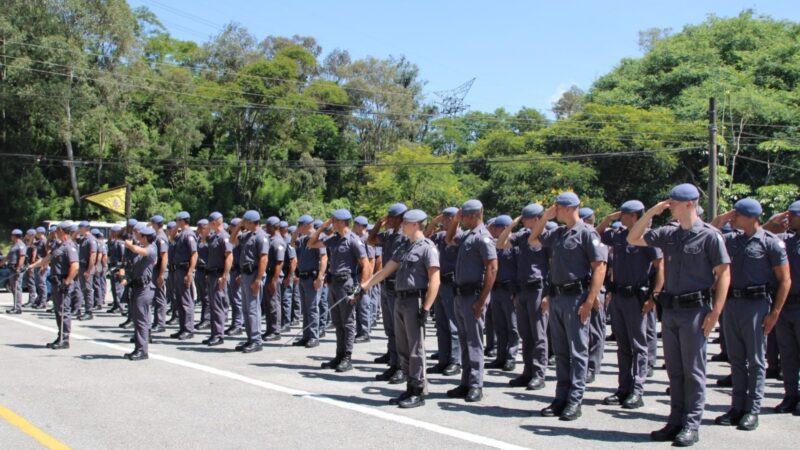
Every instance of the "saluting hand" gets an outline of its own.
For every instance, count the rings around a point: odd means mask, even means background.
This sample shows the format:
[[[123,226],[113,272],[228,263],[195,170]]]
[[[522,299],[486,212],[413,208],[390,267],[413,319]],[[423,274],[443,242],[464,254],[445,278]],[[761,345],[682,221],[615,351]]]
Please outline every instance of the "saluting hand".
[[[671,204],[671,200],[668,199],[660,202],[653,206],[651,209],[656,215],[658,215],[662,214],[665,210],[669,208]]]
[[[617,211],[607,215],[604,220],[605,221],[612,221],[617,220],[619,219],[621,215],[621,211]]]
[[[543,219],[546,221],[552,220],[556,218],[557,214],[557,205],[553,204],[543,212]]]

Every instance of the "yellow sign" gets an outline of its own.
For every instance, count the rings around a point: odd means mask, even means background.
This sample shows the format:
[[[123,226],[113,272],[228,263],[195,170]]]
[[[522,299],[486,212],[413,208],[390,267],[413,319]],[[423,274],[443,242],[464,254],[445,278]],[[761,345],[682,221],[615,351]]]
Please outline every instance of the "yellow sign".
[[[124,216],[127,192],[127,189],[124,185],[107,190],[87,195],[83,197],[86,201],[90,202]]]

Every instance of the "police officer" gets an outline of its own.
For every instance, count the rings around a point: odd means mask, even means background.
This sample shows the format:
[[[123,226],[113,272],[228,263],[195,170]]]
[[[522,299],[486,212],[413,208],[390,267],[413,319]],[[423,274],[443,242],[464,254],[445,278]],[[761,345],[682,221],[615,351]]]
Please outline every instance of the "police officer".
[[[169,259],[169,239],[163,229],[164,225],[164,218],[160,215],[154,215],[150,220],[151,226],[156,232],[155,244],[157,249],[158,259],[153,275],[155,287],[155,293],[153,301],[153,321],[151,333],[159,333],[165,331],[168,300],[167,293],[167,286]]]
[[[98,247],[96,239],[90,233],[90,225],[88,221],[81,221],[78,227],[79,237],[77,241],[79,246],[80,268],[78,281],[80,286],[75,292],[77,300],[78,321],[93,320],[93,310],[94,292],[93,277],[95,270]],[[80,309],[82,304],[85,312],[81,313]]]
[[[672,188],[670,199],[656,204],[641,217],[629,232],[628,241],[631,245],[660,247],[665,257],[665,289],[655,297],[663,307],[662,324],[662,335],[666,368],[670,383],[670,412],[666,426],[650,434],[653,441],[670,441],[679,446],[691,446],[699,440],[699,429],[705,402],[706,370],[706,339],[715,326],[723,309],[730,281],[730,260],[722,237],[716,229],[700,220],[697,215],[698,189],[690,184],[683,184]],[[651,219],[669,208],[672,216],[678,221],[647,231]],[[711,302],[712,291],[714,298],[713,309]]]
[[[540,412],[545,417],[559,416],[561,420],[571,421],[581,417],[581,408],[588,368],[589,350],[589,322],[591,311],[599,306],[599,298],[606,271],[607,251],[595,229],[580,219],[578,209],[581,199],[573,192],[564,192],[557,197],[554,205],[544,211],[543,218],[535,224],[528,239],[529,244],[534,245],[538,240],[542,245],[551,249],[549,320],[553,348],[556,358],[556,371],[557,385],[554,401]],[[546,221],[556,219],[564,225],[545,232]]]
[[[244,322],[247,338],[245,342],[236,346],[236,350],[245,353],[262,351],[261,322],[262,313],[261,308],[262,293],[268,261],[269,247],[269,238],[260,225],[260,215],[257,211],[249,210],[243,215],[241,224],[243,229],[246,233],[240,233],[233,238],[233,244],[242,246],[239,261],[240,278],[239,282],[242,298],[242,306],[244,313]]]
[[[121,238],[122,227],[118,225],[114,225],[110,228],[108,246],[109,275],[112,298],[112,307],[106,312],[110,313],[121,312],[122,308],[121,302],[124,288],[119,272],[122,268],[123,257],[125,249],[124,242]]]
[[[288,222],[281,220],[278,225],[279,230],[278,234],[282,237],[285,250],[284,261],[282,268],[282,279],[280,287],[281,295],[281,332],[289,332],[291,326],[294,322],[295,318],[293,318],[294,297],[296,295],[293,282],[297,265],[297,255],[295,249],[290,245],[291,237],[287,234],[288,228]]]
[[[298,220],[298,226],[292,237],[291,245],[296,248],[298,257],[297,273],[299,280],[299,295],[302,303],[303,319],[303,336],[291,345],[312,348],[319,346],[320,328],[320,318],[319,307],[321,295],[328,263],[328,256],[325,248],[309,248],[308,243],[312,229],[313,218],[308,215],[303,215]]]
[[[225,322],[227,318],[228,286],[233,257],[232,252],[233,248],[228,234],[223,228],[223,215],[218,212],[212,212],[209,217],[210,234],[207,240],[208,244],[208,257],[205,275],[206,291],[209,299],[210,319],[210,337],[202,342],[210,347],[221,345],[224,341]]]
[[[195,304],[191,290],[198,258],[197,238],[189,226],[190,214],[184,210],[176,215],[176,227],[178,231],[176,238],[175,256],[174,285],[176,300],[179,304],[178,312],[179,316],[179,331],[169,336],[183,341],[193,338]]]
[[[369,291],[363,292],[361,298],[356,306],[356,319],[357,329],[355,342],[370,342],[371,317],[370,312],[373,300],[372,295],[372,288]],[[362,239],[365,245],[369,266],[369,271],[368,278],[372,276],[373,272],[375,256],[375,250],[374,246],[368,244],[368,234],[366,229],[369,224],[368,219],[363,216],[357,216],[352,223],[354,223],[352,232]]]
[[[195,330],[204,330],[210,328],[210,319],[209,294],[206,289],[206,270],[208,258],[208,250],[209,223],[206,218],[198,220],[196,228],[197,248],[197,261],[194,279],[194,285],[196,294],[195,303],[200,302],[201,306],[201,314],[200,321],[195,326]]]
[[[725,222],[729,222],[736,231],[725,235],[726,248],[731,259],[731,283],[723,317],[726,339],[727,352],[732,371],[732,405],[729,411],[714,420],[719,425],[736,426],[741,430],[752,431],[758,427],[758,417],[764,395],[766,338],[775,327],[792,283],[784,241],[758,224],[762,210],[760,203],[749,197],[736,202],[734,209],[714,219],[712,225],[719,227]],[[770,297],[775,290],[773,306],[770,312]]]
[[[94,276],[93,277],[93,289],[94,293],[93,306],[93,310],[101,310],[104,305],[107,290],[106,279],[108,264],[108,250],[106,242],[102,233],[99,229],[95,228],[91,230],[92,236],[97,240],[97,253]]]
[[[389,276],[384,282],[381,288],[381,306],[384,330],[387,337],[387,353],[375,359],[375,363],[389,363],[389,368],[384,372],[376,376],[377,381],[387,381],[391,384],[400,384],[406,382],[406,376],[399,367],[399,361],[396,353],[393,314],[395,299],[395,276]],[[400,231],[403,214],[408,210],[407,206],[401,203],[395,203],[389,207],[388,214],[376,223],[369,235],[368,244],[377,247],[382,247],[381,265],[385,266],[391,259],[394,249],[406,239]],[[380,231],[385,227],[385,231]]]
[[[446,207],[441,214],[433,219],[426,233],[436,245],[439,253],[440,271],[440,286],[434,306],[438,356],[438,363],[427,369],[427,373],[432,374],[440,373],[447,376],[455,375],[461,373],[461,349],[456,325],[454,295],[454,274],[459,247],[447,245],[445,238],[447,229],[458,211],[456,207]],[[459,228],[456,233],[455,240],[459,239],[462,232]],[[442,226],[441,230],[435,230],[438,225]]]
[[[606,333],[605,288],[603,285],[600,292],[600,295],[591,313],[589,321],[589,359],[586,385],[594,382],[596,374],[600,372],[605,345]],[[579,218],[586,223],[592,226],[595,224],[595,215],[593,209],[586,207],[579,208]]]
[[[35,229],[28,229],[25,234],[24,243],[26,247],[26,253],[25,264],[30,265],[36,262],[37,258],[34,242],[36,234]],[[28,293],[28,301],[21,307],[30,307],[38,301],[36,289],[36,280],[33,272],[29,272],[25,278],[25,282]]]
[[[283,279],[283,266],[286,255],[286,243],[279,230],[280,219],[274,216],[267,218],[266,231],[270,238],[270,244],[266,274],[267,280],[264,289],[262,308],[266,314],[266,330],[261,339],[267,341],[275,341],[280,339],[282,330],[281,322],[282,318],[282,299],[281,290]]]
[[[396,347],[402,370],[408,378],[406,392],[390,401],[402,408],[412,408],[424,405],[426,389],[425,370],[425,350],[424,346],[426,321],[436,298],[440,284],[439,273],[439,256],[435,244],[424,236],[423,228],[427,215],[422,210],[410,210],[403,215],[402,232],[409,239],[396,249],[391,260],[384,268],[367,282],[361,284],[361,292],[369,292],[372,286],[378,283],[392,273],[396,273],[396,299],[394,313]]]
[[[361,239],[350,231],[351,213],[344,208],[333,211],[332,216],[323,226],[312,234],[307,245],[310,248],[326,248],[330,257],[329,261],[330,265],[331,280],[329,301],[331,306],[331,312],[336,332],[336,356],[330,361],[322,364],[322,368],[331,368],[339,372],[345,372],[352,369],[351,357],[355,336],[355,319],[354,302],[347,300],[355,291],[357,274],[361,274],[360,283],[367,282],[368,266],[365,245]],[[329,225],[333,225],[334,235],[322,240],[321,236],[322,232]]]
[[[46,269],[41,267],[36,269],[31,273],[35,281],[36,293],[37,301],[31,306],[35,309],[41,309],[45,308],[48,295],[46,281]],[[45,236],[46,230],[42,227],[37,227],[34,243],[35,252],[37,261],[43,258],[47,255],[47,240]]]
[[[549,273],[550,250],[537,241],[531,245],[528,239],[534,225],[543,218],[544,208],[539,204],[529,204],[522,209],[521,214],[510,226],[505,228],[497,240],[497,247],[502,250],[513,248],[517,254],[517,271],[516,278],[519,284],[516,306],[517,321],[522,341],[522,352],[524,368],[521,375],[508,382],[513,387],[525,387],[529,390],[538,390],[545,387],[545,376],[548,363],[548,347],[547,326],[549,314],[547,306],[547,293],[545,289]],[[513,229],[521,222],[524,228],[512,234]]]
[[[242,307],[242,296],[240,286],[240,276],[239,261],[241,253],[241,246],[235,238],[242,231],[241,220],[239,217],[231,219],[229,230],[229,240],[232,245],[232,264],[230,270],[228,286],[228,295],[231,312],[231,325],[226,329],[224,335],[233,336],[241,335],[243,332],[242,326],[243,326],[244,315]]]
[[[629,230],[644,213],[645,207],[643,203],[637,200],[630,200],[623,203],[618,211],[606,216],[596,229],[601,236],[603,243],[608,246],[613,253],[610,263],[613,279],[610,289],[611,295],[610,306],[612,332],[616,338],[619,373],[617,391],[603,400],[605,405],[620,405],[627,409],[635,409],[643,406],[643,387],[648,371],[648,320],[655,308],[651,292],[660,292],[663,287],[663,255],[660,249],[655,247],[638,247],[629,244],[627,240]],[[616,231],[609,227],[610,222],[620,219],[626,228]],[[655,282],[651,284],[651,271],[655,271]]]
[[[463,370],[459,386],[446,392],[449,398],[463,398],[468,402],[479,402],[482,398],[484,360],[483,347],[484,319],[492,288],[496,278],[498,266],[495,243],[483,223],[483,206],[481,202],[473,199],[464,203],[448,227],[445,239],[448,245],[459,247],[454,276],[455,291],[455,313],[461,351]],[[458,229],[462,222],[466,230],[458,237]]]
[[[11,233],[11,240],[12,246],[6,258],[6,264],[13,273],[8,280],[8,287],[13,297],[13,307],[6,311],[7,314],[21,314],[23,277],[27,248],[22,238],[24,233],[19,229],[14,229]]]
[[[166,320],[166,325],[176,325],[179,321],[179,311],[181,308],[180,299],[177,295],[176,290],[176,283],[177,277],[175,274],[176,269],[175,260],[176,238],[178,236],[179,230],[175,221],[170,221],[167,224],[168,251],[167,255],[168,265],[166,286],[170,307],[170,319]]]
[[[516,366],[516,358],[520,343],[515,306],[518,286],[517,275],[517,251],[509,246],[504,249],[497,249],[498,269],[497,276],[492,290],[490,307],[493,311],[494,332],[497,340],[497,356],[495,360],[486,364],[486,368],[502,369],[504,371],[513,371]],[[507,215],[501,215],[496,217],[489,231],[495,239],[512,226],[513,219]]]
[[[132,361],[148,359],[148,344],[150,340],[151,318],[151,308],[154,299],[156,287],[153,280],[154,269],[158,260],[158,249],[156,245],[157,235],[153,228],[144,226],[138,231],[137,244],[132,240],[125,241],[125,248],[134,254],[131,270],[128,274],[128,280],[130,287],[130,307],[134,323],[134,351],[123,356]]]

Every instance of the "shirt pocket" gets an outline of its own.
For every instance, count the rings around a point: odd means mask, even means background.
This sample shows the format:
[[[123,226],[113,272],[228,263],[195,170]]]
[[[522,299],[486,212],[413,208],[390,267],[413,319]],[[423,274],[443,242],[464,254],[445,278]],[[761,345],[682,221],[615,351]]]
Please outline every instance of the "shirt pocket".
[[[683,247],[683,253],[690,255],[699,255],[703,250],[703,246],[699,243],[689,243]]]
[[[766,250],[760,245],[750,245],[745,248],[745,254],[748,258],[755,259],[763,259],[766,255]]]

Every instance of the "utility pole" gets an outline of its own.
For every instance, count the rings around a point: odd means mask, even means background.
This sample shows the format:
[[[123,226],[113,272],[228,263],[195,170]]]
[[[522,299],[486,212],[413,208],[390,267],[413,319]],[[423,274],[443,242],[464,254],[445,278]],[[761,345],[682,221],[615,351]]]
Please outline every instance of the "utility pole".
[[[709,160],[708,199],[707,219],[709,222],[718,215],[718,182],[717,177],[718,151],[716,139],[717,127],[716,98],[712,97],[709,100]]]

